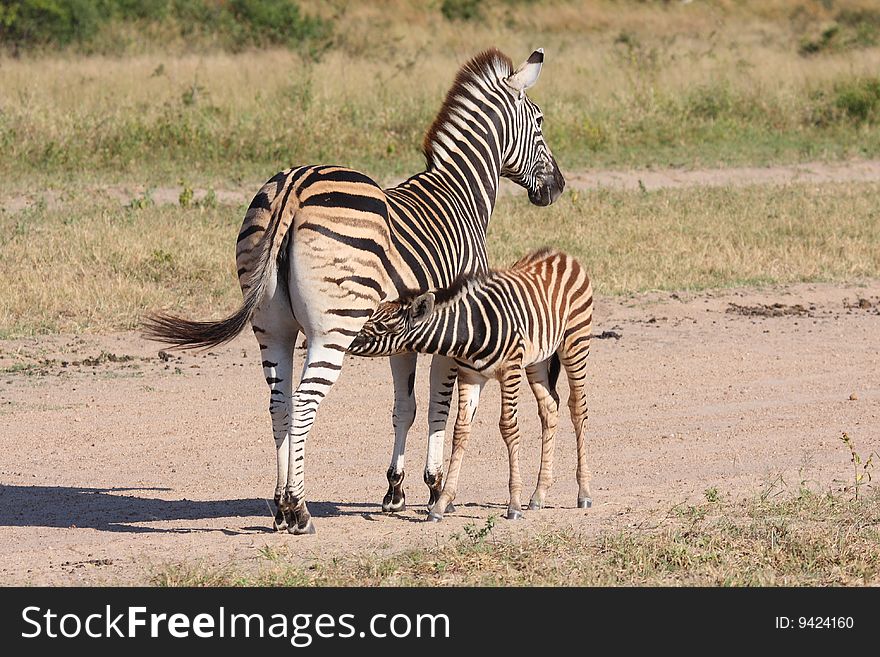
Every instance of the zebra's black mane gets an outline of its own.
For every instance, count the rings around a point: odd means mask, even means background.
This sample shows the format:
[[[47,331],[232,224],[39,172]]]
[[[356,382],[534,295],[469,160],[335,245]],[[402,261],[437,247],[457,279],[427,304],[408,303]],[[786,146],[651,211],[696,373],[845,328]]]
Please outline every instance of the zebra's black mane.
[[[452,111],[456,106],[457,97],[463,93],[467,84],[477,79],[485,79],[489,76],[510,76],[513,71],[513,64],[511,59],[496,48],[490,48],[478,54],[460,68],[452,85],[446,96],[442,106],[431,126],[424,137],[422,150],[429,166],[433,161],[434,154],[433,145],[441,128],[449,121]]]
[[[558,249],[548,246],[544,246],[525,255],[512,265],[502,269],[492,269],[488,272],[460,273],[448,287],[431,291],[434,295],[435,307],[440,307],[455,300],[470,289],[482,285],[497,273],[507,270],[521,268],[552,255],[564,255]],[[408,305],[424,293],[414,289],[406,289],[400,294],[398,301],[403,305]]]

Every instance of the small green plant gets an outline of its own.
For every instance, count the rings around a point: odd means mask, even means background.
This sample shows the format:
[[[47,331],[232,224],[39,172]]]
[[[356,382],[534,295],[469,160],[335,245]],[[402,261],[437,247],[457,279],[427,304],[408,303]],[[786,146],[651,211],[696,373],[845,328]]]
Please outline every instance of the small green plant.
[[[197,82],[193,82],[193,84],[189,85],[184,91],[181,96],[181,100],[184,106],[190,107],[196,105],[199,101],[201,97],[205,95],[206,89]]]
[[[182,185],[182,189],[178,199],[181,208],[190,208],[193,204],[194,196],[194,192],[191,186],[182,180],[178,183]]]
[[[483,526],[479,528],[474,523],[468,523],[464,528],[465,534],[470,541],[473,547],[477,547],[483,544],[490,535],[497,522],[497,517],[494,515],[490,515]]]
[[[872,452],[868,455],[867,459],[863,459],[861,455],[857,452],[853,441],[847,432],[842,432],[840,439],[849,450],[853,467],[853,491],[854,499],[858,500],[861,487],[872,481],[871,471],[873,467],[873,459],[876,454]]]
[[[713,504],[718,502],[720,498],[719,491],[715,486],[705,489],[704,494],[705,498],[708,503]]]
[[[267,544],[258,550],[258,554],[265,559],[272,562],[276,562],[288,554],[286,547],[277,548]]]
[[[208,189],[205,195],[201,200],[197,202],[198,207],[203,208],[207,208],[212,209],[217,207],[218,201],[216,193],[213,188],[208,188]]]
[[[142,195],[131,199],[125,207],[130,210],[141,210],[155,206],[155,202],[152,196],[152,189],[147,189]]]

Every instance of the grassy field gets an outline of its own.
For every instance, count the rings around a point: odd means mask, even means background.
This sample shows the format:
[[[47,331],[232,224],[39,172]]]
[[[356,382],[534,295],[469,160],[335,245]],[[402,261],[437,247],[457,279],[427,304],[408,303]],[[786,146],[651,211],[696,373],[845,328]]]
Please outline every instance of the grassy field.
[[[880,185],[868,183],[664,190],[649,192],[610,191],[565,193],[551,208],[536,209],[521,195],[501,198],[489,230],[489,251],[496,267],[511,263],[531,249],[550,244],[568,251],[587,264],[599,294],[622,294],[655,289],[675,290],[802,281],[847,281],[880,276]],[[234,267],[234,242],[245,208],[202,203],[200,207],[158,206],[137,197],[124,209],[117,200],[70,190],[57,207],[38,205],[13,213],[0,214],[0,277],[6,282],[0,296],[0,333],[4,337],[62,331],[98,331],[135,328],[142,313],[160,308],[206,317],[218,317],[241,302]]]
[[[398,0],[388,3],[301,3],[308,14],[321,15],[333,28],[329,48],[316,58],[294,49],[256,50],[243,43],[240,52],[230,52],[202,34],[116,23],[102,38],[118,48],[93,46],[91,55],[48,49],[0,58],[0,174],[4,192],[58,185],[59,181],[136,181],[158,183],[185,178],[202,185],[266,178],[293,163],[332,162],[361,168],[382,180],[414,172],[423,164],[418,145],[458,67],[479,48],[497,45],[519,62],[538,45],[548,52],[545,72],[532,94],[545,110],[547,136],[565,170],[594,166],[678,166],[778,162],[876,156],[880,151],[880,10],[870,0],[738,2],[478,2],[480,18],[450,21],[435,4]]]
[[[423,168],[420,144],[459,66],[483,47],[498,46],[518,63],[538,46],[547,50],[543,77],[530,94],[544,109],[546,136],[564,172],[593,168],[693,167],[880,158],[880,11],[875,0],[707,0],[696,2],[501,0],[332,2],[300,2],[310,34],[297,44],[284,35],[262,38],[224,22],[220,33],[171,18],[104,21],[85,39],[0,51],[0,339],[52,333],[135,329],[143,313],[160,309],[203,318],[221,317],[241,301],[233,264],[235,240],[245,207],[184,198],[179,205],[155,204],[147,194],[122,203],[105,186],[148,188],[175,185],[226,190],[252,185],[293,164],[321,162],[355,166],[386,184]],[[639,585],[813,585],[880,584],[880,495],[875,487],[854,500],[853,491],[779,490],[772,487],[744,501],[709,488],[704,501],[662,511],[651,528],[624,527],[594,538],[563,530],[514,543],[496,539],[491,522],[438,547],[383,557],[364,555],[302,566],[291,553],[266,549],[256,569],[172,565],[155,572],[158,585]],[[599,295],[812,281],[852,281],[880,277],[880,184],[853,182],[647,191],[567,191],[553,207],[538,210],[521,195],[501,197],[490,227],[489,250],[495,267],[511,263],[532,248],[552,245],[576,255],[588,267]]]
[[[193,563],[164,566],[155,572],[152,583],[162,586],[628,586],[827,586],[880,584],[880,554],[876,549],[880,536],[880,491],[873,490],[858,500],[849,493],[781,490],[775,483],[750,500],[730,501],[715,488],[706,489],[704,503],[676,506],[657,518],[651,527],[622,529],[590,540],[569,529],[550,532],[520,542],[500,541],[493,536],[494,519],[480,527],[469,525],[462,536],[434,548],[414,550],[383,558],[368,555],[296,565],[293,550],[264,548],[259,566],[245,571],[239,567],[209,568]]]

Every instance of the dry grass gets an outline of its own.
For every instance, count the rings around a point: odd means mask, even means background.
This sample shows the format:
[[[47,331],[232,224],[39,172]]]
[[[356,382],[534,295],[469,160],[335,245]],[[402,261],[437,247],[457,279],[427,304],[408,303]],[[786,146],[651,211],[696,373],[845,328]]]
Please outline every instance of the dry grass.
[[[544,106],[548,136],[563,166],[744,163],[876,155],[880,150],[880,101],[870,86],[880,68],[880,46],[867,44],[801,56],[799,42],[828,24],[842,7],[870,7],[869,1],[836,2],[833,10],[789,0],[770,2],[629,3],[607,2],[487,3],[483,21],[453,24],[422,3],[400,1],[311,7],[333,17],[337,32],[334,48],[316,63],[287,51],[253,51],[232,55],[185,43],[161,43],[161,49],[133,48],[129,56],[53,56],[0,60],[0,174],[8,188],[57,183],[58,178],[168,182],[182,176],[199,183],[223,185],[227,180],[264,179],[289,164],[326,161],[352,165],[383,179],[413,172],[422,164],[418,146],[458,66],[478,48],[496,44],[519,61],[538,45],[546,47],[548,64],[533,97]]]
[[[878,275],[876,199],[877,185],[869,185],[667,191],[644,194],[625,192],[578,193],[539,214],[522,199],[503,199],[490,230],[490,250],[497,264],[510,263],[531,247],[552,243],[582,258],[592,271],[599,291],[617,293],[656,288],[687,288],[713,286],[750,281],[773,281]],[[231,308],[238,300],[232,268],[231,246],[242,210],[227,207],[183,210],[169,206],[122,210],[111,201],[94,204],[82,198],[66,202],[63,213],[36,207],[3,218],[2,275],[9,283],[0,299],[1,324],[22,330],[104,328],[130,327],[144,307],[183,303],[192,311],[214,313]]]
[[[489,251],[496,266],[508,265],[530,249],[551,244],[580,258],[591,273],[599,294],[621,294],[654,289],[697,289],[746,284],[783,283],[799,281],[846,280],[880,276],[880,212],[876,203],[880,184],[813,185],[788,185],[653,191],[648,193],[609,191],[565,193],[558,204],[542,210],[533,209],[524,198],[508,199],[494,217],[489,232]]]
[[[880,195],[880,184],[838,184],[666,190],[647,193],[623,191],[568,192],[551,208],[536,209],[520,196],[501,198],[489,229],[489,247],[495,266],[508,265],[532,248],[550,244],[577,256],[588,267],[599,294],[623,294],[654,289],[695,289],[757,283],[855,279],[880,276],[880,218],[876,200]],[[180,208],[171,206],[120,207],[118,201],[70,191],[58,207],[35,206],[18,212],[0,213],[0,331],[6,336],[60,331],[101,331],[135,327],[142,312],[163,308],[203,317],[219,317],[241,302],[234,270],[234,243],[245,208],[226,206]]]
[[[684,585],[691,586],[811,586],[880,584],[880,529],[880,496],[877,491],[857,501],[841,493],[816,493],[805,490],[792,494],[767,491],[755,498],[737,502],[723,501],[714,489],[706,492],[706,503],[672,508],[658,526],[648,529],[625,528],[590,540],[571,530],[554,531],[515,542],[495,540],[490,523],[480,528],[468,526],[466,534],[435,548],[414,550],[383,558],[367,555],[320,561],[303,566],[285,549],[263,549],[261,565],[247,572],[235,567],[213,568],[189,564],[166,566],[155,573],[152,583],[163,586],[556,586]]]

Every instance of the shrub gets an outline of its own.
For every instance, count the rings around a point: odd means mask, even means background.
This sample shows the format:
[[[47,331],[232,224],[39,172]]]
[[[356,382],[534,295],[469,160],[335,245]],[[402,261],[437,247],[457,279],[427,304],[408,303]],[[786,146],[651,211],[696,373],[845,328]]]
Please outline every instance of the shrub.
[[[101,42],[96,37],[103,27],[111,22],[137,22],[138,26],[151,23],[176,31],[183,36],[208,35],[220,37],[214,41],[232,50],[239,50],[245,47],[259,47],[281,45],[301,50],[310,55],[319,54],[326,46],[332,31],[329,21],[303,14],[295,0],[6,0],[0,6],[0,42],[17,50],[26,48],[80,46],[89,51],[88,45]]]
[[[443,0],[440,8],[443,16],[450,21],[454,20],[469,21],[480,19],[482,17],[481,6],[481,0]]]
[[[74,42],[80,42],[92,37],[98,30],[101,20],[97,4],[94,0],[12,0],[3,6],[0,24],[0,38],[11,43],[17,47],[48,44],[64,46]]]
[[[866,122],[876,120],[880,111],[880,78],[857,78],[851,81],[839,85],[836,90],[835,103],[836,108],[847,117],[858,122]]]

